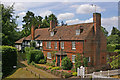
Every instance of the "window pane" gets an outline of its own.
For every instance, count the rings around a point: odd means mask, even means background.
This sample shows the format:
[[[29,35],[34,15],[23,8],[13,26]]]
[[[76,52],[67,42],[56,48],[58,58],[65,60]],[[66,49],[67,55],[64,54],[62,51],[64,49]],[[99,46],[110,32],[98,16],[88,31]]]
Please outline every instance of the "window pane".
[[[76,35],[79,35],[80,33],[80,29],[77,29],[76,31]]]
[[[47,58],[50,59],[51,59],[51,53],[49,51],[47,54]]]
[[[64,42],[61,42],[61,49],[64,49]]]
[[[72,44],[72,49],[76,49],[75,41],[73,41]]]
[[[55,45],[55,49],[57,49],[57,43],[56,41],[54,47]]]
[[[72,62],[75,63],[75,59],[76,55],[72,55]]]

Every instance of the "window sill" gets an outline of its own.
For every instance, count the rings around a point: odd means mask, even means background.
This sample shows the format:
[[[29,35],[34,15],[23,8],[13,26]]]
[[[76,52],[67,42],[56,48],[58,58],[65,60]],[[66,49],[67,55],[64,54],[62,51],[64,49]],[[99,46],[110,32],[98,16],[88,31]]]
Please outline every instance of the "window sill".
[[[76,48],[71,49],[74,51],[76,51]]]
[[[47,59],[51,59],[53,58],[47,57]]]

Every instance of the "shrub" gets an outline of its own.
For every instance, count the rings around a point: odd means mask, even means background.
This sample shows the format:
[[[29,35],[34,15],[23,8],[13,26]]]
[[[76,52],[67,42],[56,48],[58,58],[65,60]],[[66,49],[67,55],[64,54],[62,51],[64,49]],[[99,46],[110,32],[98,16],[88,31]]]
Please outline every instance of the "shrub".
[[[39,59],[44,59],[44,56],[42,51],[38,50],[30,50],[30,51],[27,55],[27,60],[28,64],[32,62],[33,60],[36,64],[37,63],[41,60]]]
[[[77,72],[73,72],[72,74],[73,76],[77,76]]]
[[[2,69],[3,77],[8,76],[6,75],[10,74],[11,71],[13,71],[13,66],[16,66],[17,64],[17,49],[15,47],[9,46],[3,46],[1,47],[0,45],[0,49],[3,49],[1,50],[0,51],[2,51]]]
[[[60,70],[62,68],[58,67],[54,67],[51,69],[56,70]]]
[[[68,78],[72,76],[71,73],[63,72],[62,75],[64,78]]]
[[[42,64],[44,64],[46,62],[45,59],[40,59],[39,63]]]
[[[71,61],[68,57],[64,57],[62,60],[62,69],[66,70],[70,70],[72,67],[73,66]]]
[[[35,41],[31,41],[30,43],[30,47],[36,47],[36,42]]]
[[[49,69],[49,70],[53,68],[51,66],[47,68]]]

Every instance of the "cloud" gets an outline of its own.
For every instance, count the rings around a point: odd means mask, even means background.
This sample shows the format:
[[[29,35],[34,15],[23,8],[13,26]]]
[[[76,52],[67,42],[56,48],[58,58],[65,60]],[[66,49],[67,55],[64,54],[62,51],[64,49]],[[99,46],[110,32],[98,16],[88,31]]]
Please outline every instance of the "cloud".
[[[16,11],[23,11],[27,9],[23,6],[25,6],[25,3],[23,3],[19,2],[20,3],[16,2],[18,3],[15,3],[14,8]]]
[[[19,30],[20,31],[22,31],[23,30],[22,25],[17,27]]]
[[[74,15],[73,13],[62,13],[64,14],[60,14],[57,16],[58,20],[64,20],[71,19],[75,16]]]
[[[22,12],[18,13],[18,16],[25,16],[26,14],[26,12]]]
[[[95,12],[95,6],[93,6],[89,4],[85,4],[81,5],[73,5],[70,7],[75,8],[76,8],[76,13],[79,14],[86,14]],[[102,12],[106,10],[104,9],[103,9],[100,7],[96,5],[96,11],[98,12]]]
[[[118,27],[118,17],[114,16],[113,17],[105,18],[101,18],[101,24],[105,29],[106,27],[106,29],[109,33],[110,34],[113,26],[116,27]],[[67,20],[66,23],[70,25],[73,24],[86,23],[93,22],[93,18],[88,18],[90,19],[84,20],[75,19],[73,20]]]
[[[47,10],[42,12],[41,11],[40,16],[44,17],[49,15],[52,14],[52,11]]]
[[[69,24],[73,24],[86,23],[93,22],[93,18],[89,18],[91,19],[83,20],[76,19],[72,20],[67,20],[66,23]]]

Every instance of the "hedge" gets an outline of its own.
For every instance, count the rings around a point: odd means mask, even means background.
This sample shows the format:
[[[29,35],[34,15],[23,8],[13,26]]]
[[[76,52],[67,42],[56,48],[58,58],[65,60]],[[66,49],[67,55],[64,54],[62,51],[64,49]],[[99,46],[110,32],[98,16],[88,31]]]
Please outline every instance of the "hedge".
[[[3,77],[8,76],[6,75],[10,74],[11,71],[13,71],[13,66],[17,66],[17,49],[15,47],[9,46],[0,46],[0,49],[2,49],[2,69]]]
[[[44,59],[44,56],[42,51],[38,50],[30,50],[30,51],[27,55],[27,61],[29,65],[33,60],[35,63],[40,63],[38,62],[42,59]]]

